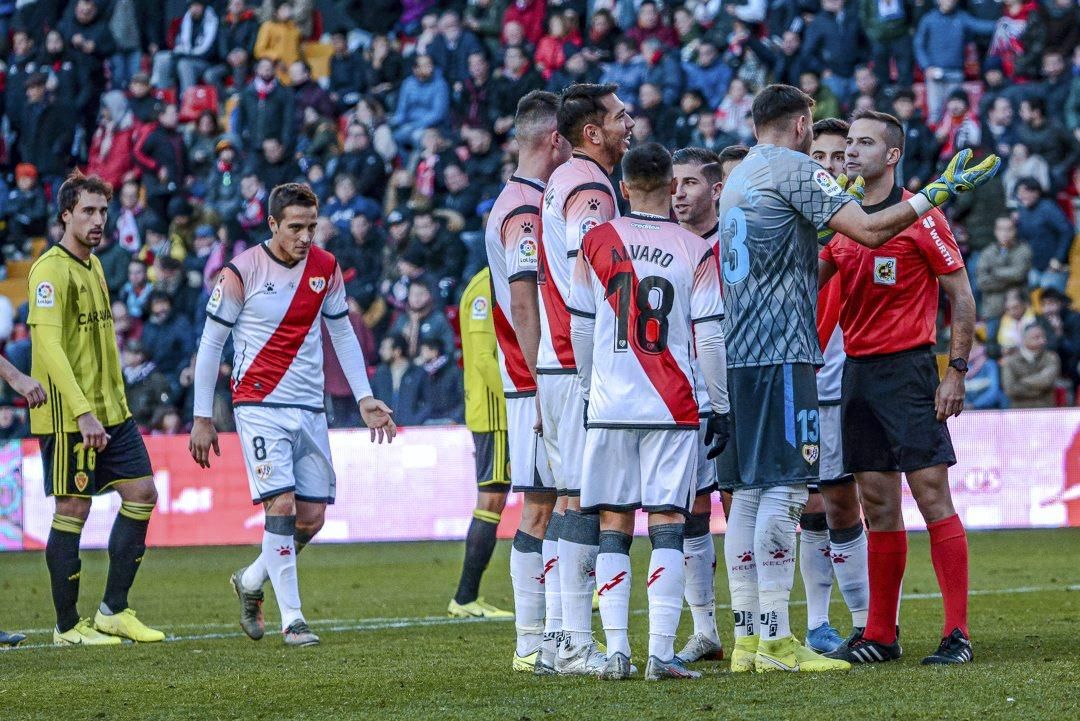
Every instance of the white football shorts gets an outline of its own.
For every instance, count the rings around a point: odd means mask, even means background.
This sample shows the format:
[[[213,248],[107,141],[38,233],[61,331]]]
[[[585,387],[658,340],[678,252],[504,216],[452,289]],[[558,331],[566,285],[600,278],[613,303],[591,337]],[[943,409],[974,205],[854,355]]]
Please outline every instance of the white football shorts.
[[[663,429],[608,429],[590,428],[586,436],[581,494],[582,511],[630,511],[640,508],[648,512],[675,511],[688,514],[696,494],[699,434],[691,430]]]
[[[336,492],[336,476],[331,457],[326,414],[303,409],[257,406],[239,406],[234,409],[234,413],[253,502],[257,504],[286,492],[294,492],[297,500],[318,503],[334,504]]]
[[[819,405],[820,454],[819,465],[819,483],[826,484],[837,481],[846,481],[851,480],[850,474],[845,474],[843,461],[841,408],[839,404]]]
[[[584,402],[576,373],[538,375],[538,383],[544,432],[543,439],[556,487],[560,495],[579,496],[581,492],[582,466],[586,434],[584,423]]]
[[[544,444],[534,430],[536,415],[536,398],[532,396],[506,399],[510,477],[513,492],[550,492],[556,488]]]

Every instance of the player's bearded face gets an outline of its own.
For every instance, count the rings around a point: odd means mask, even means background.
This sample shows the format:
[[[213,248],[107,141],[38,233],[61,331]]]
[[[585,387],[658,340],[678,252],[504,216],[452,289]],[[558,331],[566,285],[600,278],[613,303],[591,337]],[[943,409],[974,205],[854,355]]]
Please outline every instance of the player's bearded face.
[[[101,243],[106,220],[108,203],[104,195],[95,193],[81,192],[74,209],[64,213],[64,219],[67,229],[80,244],[90,248],[97,247]]]
[[[613,94],[605,97],[602,102],[607,110],[602,131],[602,147],[608,161],[612,164],[618,163],[629,148],[632,135],[632,130],[635,124],[627,111],[625,105]]]
[[[673,172],[676,183],[675,192],[672,197],[673,210],[679,222],[696,225],[711,212],[715,219],[715,204],[713,198],[712,187],[705,178],[700,167],[688,165],[674,165]]]
[[[296,264],[303,261],[307,256],[313,243],[318,217],[317,207],[289,206],[283,210],[283,217],[279,222],[271,217],[272,243],[276,246],[275,250],[286,260]]]

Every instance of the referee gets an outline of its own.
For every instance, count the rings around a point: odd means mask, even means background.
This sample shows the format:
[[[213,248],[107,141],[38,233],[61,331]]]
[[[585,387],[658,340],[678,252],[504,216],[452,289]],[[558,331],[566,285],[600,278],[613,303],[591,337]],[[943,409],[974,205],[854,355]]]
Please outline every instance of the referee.
[[[884,244],[872,250],[839,233],[820,253],[819,272],[821,285],[838,272],[845,292],[839,314],[847,356],[842,379],[841,406],[845,471],[855,474],[868,524],[869,613],[865,627],[828,656],[856,663],[884,662],[901,658],[896,622],[901,584],[907,559],[907,539],[901,508],[901,473],[905,476],[930,532],[932,559],[945,607],[944,637],[937,651],[924,659],[923,664],[954,664],[972,661],[967,622],[968,550],[964,527],[951,502],[947,468],[956,462],[946,420],[964,410],[964,380],[977,312],[964,264],[944,214],[936,208]],[[894,183],[896,166],[903,156],[905,135],[899,120],[885,113],[867,112],[857,115],[847,137],[846,168],[849,177],[861,176],[865,181],[864,211],[871,214],[903,203],[913,196]],[[931,346],[935,338],[940,285],[949,299],[952,315],[950,365],[941,383]]]
[[[61,186],[58,193],[58,217],[65,231],[61,242],[44,253],[32,266],[29,278],[29,321],[32,345],[32,375],[44,385],[48,398],[47,404],[31,410],[31,430],[40,440],[46,496],[55,496],[55,511],[45,552],[57,621],[53,636],[55,645],[112,645],[121,643],[121,637],[144,643],[165,640],[162,632],[146,627],[128,606],[128,593],[145,554],[148,524],[157,498],[149,456],[127,404],[109,298],[101,263],[91,252],[102,240],[112,188],[96,176],[85,177],[76,170]],[[79,549],[81,534],[93,497],[115,490],[122,500],[109,540],[109,568],[104,598],[93,619],[80,619],[77,609],[81,568]]]
[[[480,581],[496,546],[496,532],[510,487],[506,410],[492,311],[492,286],[490,269],[485,267],[472,278],[462,294],[459,313],[464,371],[466,423],[474,438],[478,497],[466,538],[465,558],[458,588],[448,608],[451,617],[512,618],[512,613],[493,606],[479,597]]]

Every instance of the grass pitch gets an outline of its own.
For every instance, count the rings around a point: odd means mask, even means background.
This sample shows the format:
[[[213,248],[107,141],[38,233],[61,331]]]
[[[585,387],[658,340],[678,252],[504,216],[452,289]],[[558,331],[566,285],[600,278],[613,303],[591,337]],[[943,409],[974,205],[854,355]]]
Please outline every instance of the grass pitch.
[[[696,665],[706,676],[698,682],[648,683],[640,679],[617,683],[511,674],[512,623],[451,621],[443,616],[459,572],[462,544],[432,543],[310,547],[299,559],[304,610],[324,642],[318,648],[286,649],[276,634],[277,611],[267,587],[268,636],[257,644],[242,636],[236,622],[238,606],[228,585],[229,574],[252,559],[254,548],[152,549],[137,581],[131,600],[140,617],[171,635],[165,644],[92,649],[50,648],[53,616],[42,554],[0,554],[1,628],[30,632],[26,648],[0,653],[0,720],[152,719],[509,719],[515,721],[615,719],[793,719],[1069,719],[1080,710],[1080,530],[971,533],[971,618],[976,664],[959,668],[930,668],[917,665],[938,643],[941,612],[925,534],[913,534],[902,608],[904,658],[900,663],[855,669],[851,674],[731,675],[725,663]],[[507,542],[501,542],[482,589],[489,602],[512,608]],[[84,553],[81,613],[91,616],[104,588],[106,553]],[[644,583],[634,587],[631,641],[641,668],[647,641]],[[732,645],[726,581],[722,572],[717,576],[718,617],[726,648]],[[648,541],[638,538],[633,549],[635,580],[647,576]],[[833,593],[832,621],[846,634],[849,620],[837,590]],[[800,636],[805,632],[805,606],[793,608],[793,627]],[[691,623],[686,611],[679,643]],[[801,580],[796,579],[795,598],[802,599]]]

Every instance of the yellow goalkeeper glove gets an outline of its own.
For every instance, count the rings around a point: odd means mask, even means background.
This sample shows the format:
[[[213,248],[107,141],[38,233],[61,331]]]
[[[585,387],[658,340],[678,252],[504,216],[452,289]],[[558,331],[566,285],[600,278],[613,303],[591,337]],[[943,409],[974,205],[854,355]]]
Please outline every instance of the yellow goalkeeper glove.
[[[998,156],[991,154],[976,165],[968,167],[972,154],[971,149],[963,149],[953,157],[940,177],[927,185],[919,192],[935,207],[939,207],[960,193],[969,192],[986,182],[996,174],[1002,162]]]

